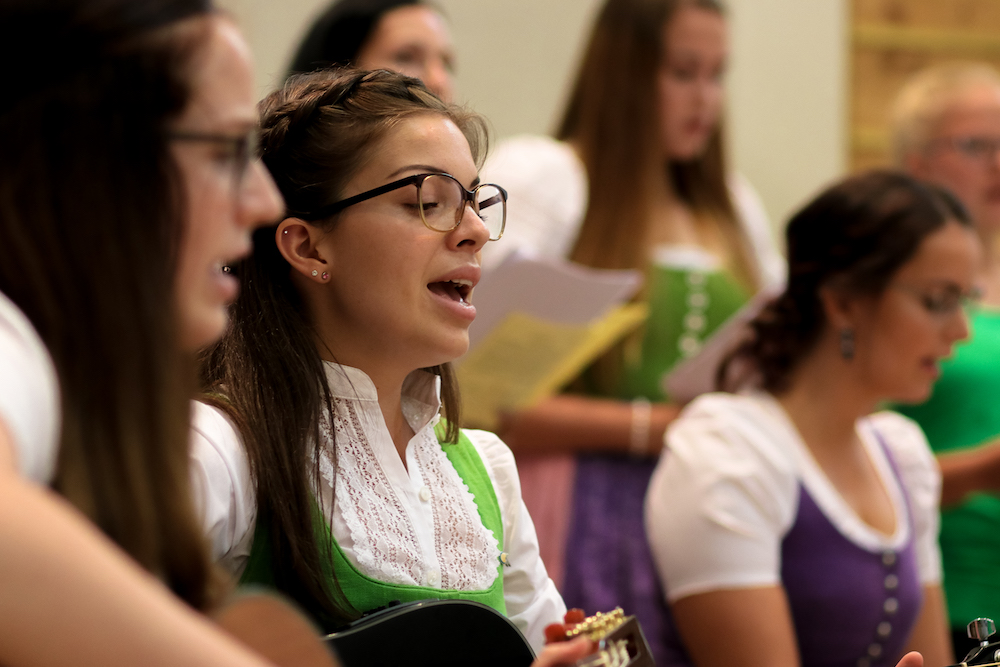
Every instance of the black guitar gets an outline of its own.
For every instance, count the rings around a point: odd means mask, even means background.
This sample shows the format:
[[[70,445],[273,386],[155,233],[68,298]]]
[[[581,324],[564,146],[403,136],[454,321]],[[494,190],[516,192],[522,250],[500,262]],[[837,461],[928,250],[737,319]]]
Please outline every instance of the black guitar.
[[[327,637],[345,667],[467,667],[473,665],[485,667],[529,667],[534,658],[533,651],[517,627],[496,610],[480,603],[460,600],[427,600],[397,605],[374,613]],[[588,667],[653,667],[652,657],[635,617],[625,617],[620,609],[608,614],[599,614],[570,627],[568,635],[585,634],[595,641],[598,650],[577,664]]]
[[[989,639],[996,631],[994,621],[988,618],[978,618],[969,623],[967,627],[968,637],[979,641],[980,645],[970,651],[960,663],[950,667],[969,667],[973,666],[994,667],[1000,667],[1000,642],[991,643]]]

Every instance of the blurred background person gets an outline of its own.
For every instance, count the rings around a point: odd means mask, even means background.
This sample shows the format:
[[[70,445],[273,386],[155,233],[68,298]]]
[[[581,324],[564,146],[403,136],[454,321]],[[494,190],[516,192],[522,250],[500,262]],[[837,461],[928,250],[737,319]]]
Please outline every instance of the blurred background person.
[[[966,623],[978,617],[1000,618],[1000,480],[1000,398],[1000,256],[997,245],[1000,228],[1000,74],[989,65],[969,62],[939,65],[915,74],[899,93],[892,116],[894,155],[897,165],[916,176],[949,189],[965,204],[984,247],[985,261],[981,279],[983,302],[970,313],[972,340],[958,346],[954,357],[943,362],[930,399],[919,406],[899,406],[897,410],[919,422],[938,458],[943,473],[941,536],[945,588],[956,653],[961,656],[976,643],[966,635]]]
[[[484,268],[489,269],[514,250],[567,259],[592,267],[641,270],[647,278],[641,296],[650,306],[650,318],[641,330],[598,361],[572,391],[508,418],[501,431],[518,457],[525,499],[538,523],[546,565],[558,580],[568,605],[595,611],[620,605],[638,617],[655,643],[661,602],[642,526],[642,501],[667,425],[680,409],[661,390],[661,377],[680,360],[696,354],[705,338],[762,287],[780,279],[782,264],[760,203],[747,184],[727,169],[723,147],[723,83],[729,48],[726,23],[720,4],[711,0],[610,0],[600,10],[556,138],[524,135],[501,144],[484,169],[484,179],[503,183],[510,193],[509,221],[503,240],[484,251]],[[532,455],[561,453],[540,459]]]
[[[7,665],[186,665],[263,667],[264,663],[194,611],[211,611],[228,588],[210,561],[190,497],[188,442],[195,350],[221,336],[235,284],[220,267],[248,252],[252,228],[281,214],[281,200],[267,172],[250,151],[255,115],[251,55],[239,31],[206,0],[13,0],[0,5],[0,55],[10,64],[23,56],[24,44],[44,44],[34,68],[14,67],[0,96],[0,451],[0,663]]]
[[[367,70],[386,69],[421,79],[429,89],[446,102],[453,102],[455,56],[446,20],[439,10],[432,5],[418,0],[340,0],[331,4],[312,24],[297,50],[290,68],[292,74],[312,71],[333,65],[352,66]]]
[[[737,350],[723,374],[736,393],[712,393],[696,399],[672,425],[647,498],[647,529],[675,622],[668,651],[657,656],[658,665],[862,666],[894,664],[906,650],[920,650],[929,666],[953,663],[947,629],[937,538],[940,474],[922,432],[914,422],[891,411],[875,412],[884,401],[920,402],[929,396],[941,362],[969,332],[964,302],[972,297],[983,252],[963,206],[945,190],[894,172],[872,172],[849,178],[827,189],[792,218],[787,228],[789,286],[752,321],[752,337]]]

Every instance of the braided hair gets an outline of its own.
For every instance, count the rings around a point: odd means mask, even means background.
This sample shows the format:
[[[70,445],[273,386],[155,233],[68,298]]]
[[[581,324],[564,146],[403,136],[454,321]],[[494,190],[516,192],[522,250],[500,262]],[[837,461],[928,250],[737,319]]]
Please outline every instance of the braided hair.
[[[252,255],[231,268],[240,279],[240,294],[231,309],[231,325],[221,341],[202,355],[201,380],[208,402],[226,411],[242,434],[257,492],[258,524],[267,527],[275,587],[289,595],[331,629],[358,616],[324,568],[330,567],[332,546],[328,533],[315,534],[313,485],[319,484],[319,423],[322,415],[331,412],[332,398],[305,304],[291,281],[291,268],[275,244],[276,225],[256,230]],[[486,148],[486,122],[478,115],[441,102],[416,79],[382,70],[371,72],[343,69],[296,75],[260,103],[260,151],[286,201],[286,217],[301,217],[326,230],[336,225],[338,216],[317,220],[313,213],[342,198],[345,186],[392,127],[415,115],[437,114],[453,121],[466,137],[478,167]],[[460,424],[457,385],[449,363],[428,370],[441,376],[443,414],[447,423],[446,441],[457,442]]]
[[[733,352],[720,368],[717,379],[720,388],[732,390],[747,383],[752,375],[762,388],[772,393],[788,390],[791,374],[798,363],[812,350],[827,323],[819,296],[821,288],[833,285],[852,294],[877,295],[883,291],[894,275],[915,253],[924,239],[950,221],[971,227],[970,218],[958,200],[947,191],[934,185],[920,182],[905,174],[879,170],[849,177],[824,191],[791,219],[786,230],[788,261],[788,283],[784,292],[766,306],[751,323],[752,335]]]

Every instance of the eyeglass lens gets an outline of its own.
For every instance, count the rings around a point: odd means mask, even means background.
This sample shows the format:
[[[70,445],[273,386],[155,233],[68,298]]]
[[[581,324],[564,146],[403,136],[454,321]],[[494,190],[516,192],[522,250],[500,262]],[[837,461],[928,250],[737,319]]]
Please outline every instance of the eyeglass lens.
[[[450,176],[434,174],[426,177],[422,182],[419,189],[421,215],[426,226],[437,231],[450,231],[460,224],[466,206],[466,192],[460,183]],[[476,189],[473,210],[477,213],[489,232],[491,241],[500,238],[504,226],[506,202],[502,192],[498,187],[491,184],[483,184]]]

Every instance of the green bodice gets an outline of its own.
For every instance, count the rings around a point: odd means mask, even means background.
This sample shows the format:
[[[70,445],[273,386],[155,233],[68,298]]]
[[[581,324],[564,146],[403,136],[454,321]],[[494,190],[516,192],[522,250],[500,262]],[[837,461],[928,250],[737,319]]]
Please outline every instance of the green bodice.
[[[655,265],[649,270],[646,292],[650,309],[640,347],[634,351],[626,348],[625,363],[616,396],[623,399],[643,397],[653,400],[662,400],[666,398],[661,387],[662,376],[679,361],[697,353],[703,343],[718,327],[747,302],[749,295],[728,272],[720,271],[703,271]]]
[[[429,599],[462,599],[480,602],[506,614],[503,585],[503,565],[498,562],[498,575],[489,589],[478,591],[443,590],[435,587],[385,583],[361,573],[347,558],[330,532],[329,522],[316,508],[314,518],[315,530],[325,532],[333,546],[332,563],[325,563],[324,568],[328,579],[336,575],[336,579],[347,600],[361,613],[384,606],[393,601],[405,602]],[[475,447],[463,431],[458,443],[441,445],[448,458],[473,495],[483,525],[492,532],[502,550],[504,542],[502,518],[498,501],[487,471]],[[240,581],[241,585],[258,585],[273,587],[274,583],[268,526],[258,523],[255,527],[254,539],[246,568]]]

